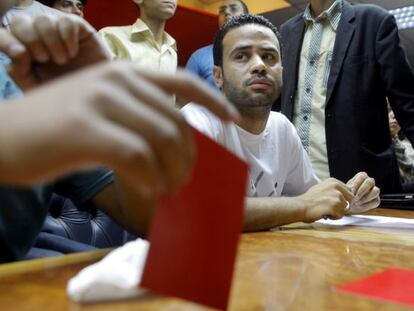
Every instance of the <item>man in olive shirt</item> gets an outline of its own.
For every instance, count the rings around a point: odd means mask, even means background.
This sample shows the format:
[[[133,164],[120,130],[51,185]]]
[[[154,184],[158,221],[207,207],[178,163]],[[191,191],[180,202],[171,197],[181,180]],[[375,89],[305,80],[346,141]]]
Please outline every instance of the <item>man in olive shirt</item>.
[[[154,70],[160,70],[168,72],[175,72],[177,67],[177,51],[176,42],[165,30],[166,21],[175,15],[177,0],[132,0],[139,6],[140,12],[140,16],[134,24],[129,26],[115,27],[108,27],[104,28],[99,31],[111,54],[113,59],[119,59],[130,60],[144,68]]]

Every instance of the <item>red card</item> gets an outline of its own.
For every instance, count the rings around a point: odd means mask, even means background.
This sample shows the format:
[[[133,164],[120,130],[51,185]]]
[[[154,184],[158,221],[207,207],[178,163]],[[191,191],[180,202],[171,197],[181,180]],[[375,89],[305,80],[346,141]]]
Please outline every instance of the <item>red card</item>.
[[[142,280],[141,286],[162,294],[174,296],[223,310],[227,307],[237,249],[238,241],[242,228],[248,171],[248,165],[224,148],[202,134],[194,130],[197,152],[197,157],[191,181],[176,195],[163,200],[155,212],[154,218],[149,237],[151,244]]]
[[[395,268],[391,268],[382,272],[352,283],[337,287],[337,289],[341,291],[353,293],[357,295],[367,296],[381,300],[405,304],[414,307],[414,271],[406,270]]]

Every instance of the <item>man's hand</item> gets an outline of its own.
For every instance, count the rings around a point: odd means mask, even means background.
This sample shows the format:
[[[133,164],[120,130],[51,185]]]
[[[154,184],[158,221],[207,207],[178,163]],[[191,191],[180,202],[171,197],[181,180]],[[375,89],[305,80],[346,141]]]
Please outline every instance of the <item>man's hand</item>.
[[[330,178],[312,187],[304,194],[298,197],[302,201],[303,211],[303,221],[309,223],[320,219],[325,216],[326,216],[332,219],[338,219],[342,217],[346,214],[347,203],[352,201],[354,197],[353,193],[349,189],[345,184],[333,178]]]
[[[58,20],[52,16],[39,16],[33,19],[25,15],[14,17],[10,25],[10,33],[4,29],[0,29],[0,51],[11,57],[12,63],[9,69],[9,74],[23,90],[27,90],[44,82],[54,79],[71,72],[102,61],[109,60],[109,55],[92,26],[81,18],[70,14],[64,14]]]
[[[365,172],[361,172],[357,174],[351,179],[347,183],[348,187],[349,187],[355,196],[353,200],[350,205],[349,214],[361,213],[377,207],[379,206],[380,202],[380,192],[379,188],[375,186],[375,181],[372,177],[371,179]]]
[[[399,124],[395,117],[394,112],[392,111],[390,111],[388,115],[390,128],[391,137],[393,137],[397,136],[401,129]]]
[[[178,110],[171,106],[168,95],[174,92],[180,96],[199,103],[208,107],[224,119],[231,120],[234,113],[232,106],[221,96],[197,79],[183,72],[175,74],[164,74],[143,72],[131,63],[115,62],[94,66],[48,84],[29,93],[27,97],[0,106],[0,140],[3,146],[0,150],[0,181],[22,185],[28,185],[49,180],[78,169],[88,168],[101,164],[111,167],[121,176],[141,193],[150,196],[160,193],[176,191],[189,177],[194,159],[194,146],[190,129]]]

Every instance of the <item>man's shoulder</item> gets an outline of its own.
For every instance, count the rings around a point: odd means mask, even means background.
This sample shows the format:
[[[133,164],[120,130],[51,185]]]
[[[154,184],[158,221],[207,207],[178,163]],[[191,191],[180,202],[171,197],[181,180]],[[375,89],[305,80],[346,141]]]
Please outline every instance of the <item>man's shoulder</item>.
[[[282,126],[290,126],[291,124],[291,123],[285,115],[279,112],[271,111],[269,117],[269,121],[275,124]]]
[[[290,139],[297,135],[295,128],[291,122],[290,122],[286,116],[281,113],[277,112],[271,111],[268,121],[269,126],[274,133],[278,136],[280,137],[284,137],[286,139]]]
[[[194,52],[192,53],[191,57],[204,57],[206,55],[211,54],[212,56],[213,45],[208,45],[203,47],[202,47],[198,49]]]
[[[285,29],[288,29],[303,19],[303,11],[295,16],[289,19],[281,25],[280,29],[282,33]]]
[[[205,107],[197,104],[197,103],[192,102],[185,105],[185,106],[181,108],[181,112],[187,117],[188,116],[194,116],[192,115],[202,116],[209,119],[213,119],[218,118]]]
[[[381,7],[377,5],[371,4],[358,4],[356,5],[352,5],[352,7],[355,13],[359,15],[368,15],[373,16],[384,17],[390,15],[388,11]]]
[[[105,27],[99,30],[98,33],[102,35],[113,34],[123,33],[130,32],[131,30],[131,26],[129,25],[125,26],[111,26]]]
[[[207,108],[196,103],[190,103],[181,108],[181,111],[184,116],[190,123],[196,127],[201,124],[208,125],[214,128],[221,126],[223,121],[214,114]]]
[[[346,10],[352,10],[352,14],[355,18],[355,23],[360,26],[360,30],[365,31],[369,33],[375,33],[374,29],[378,29],[385,19],[391,22],[393,20],[394,25],[396,20],[393,19],[393,15],[386,10],[376,5],[368,4],[357,4],[355,5],[348,5]]]
[[[225,127],[223,121],[217,117],[206,108],[194,103],[190,103],[181,108],[181,111],[187,122],[195,128],[208,136],[213,139],[217,141],[223,132]]]
[[[204,53],[209,52],[213,50],[213,45],[211,44],[200,48],[193,53]]]

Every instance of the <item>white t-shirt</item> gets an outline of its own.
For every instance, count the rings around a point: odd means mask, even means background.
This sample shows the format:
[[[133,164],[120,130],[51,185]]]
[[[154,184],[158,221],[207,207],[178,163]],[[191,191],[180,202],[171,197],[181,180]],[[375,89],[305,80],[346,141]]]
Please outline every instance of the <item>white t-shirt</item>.
[[[250,172],[248,190],[248,197],[271,197],[300,195],[319,182],[312,169],[310,161],[303,147],[295,129],[285,116],[276,112],[271,112],[264,131],[260,135],[255,135],[244,130],[231,122],[225,123],[211,113],[204,107],[191,103],[181,109],[186,119],[190,124],[240,157],[250,164]]]
[[[35,17],[41,15],[51,15],[59,17],[66,13],[64,13],[55,9],[49,7],[38,2],[39,1],[34,1],[30,6],[26,7],[13,7],[9,10],[7,12],[4,16],[2,20],[3,26],[7,28],[9,28],[10,23],[12,19],[14,16],[23,14],[27,15],[31,17]]]

